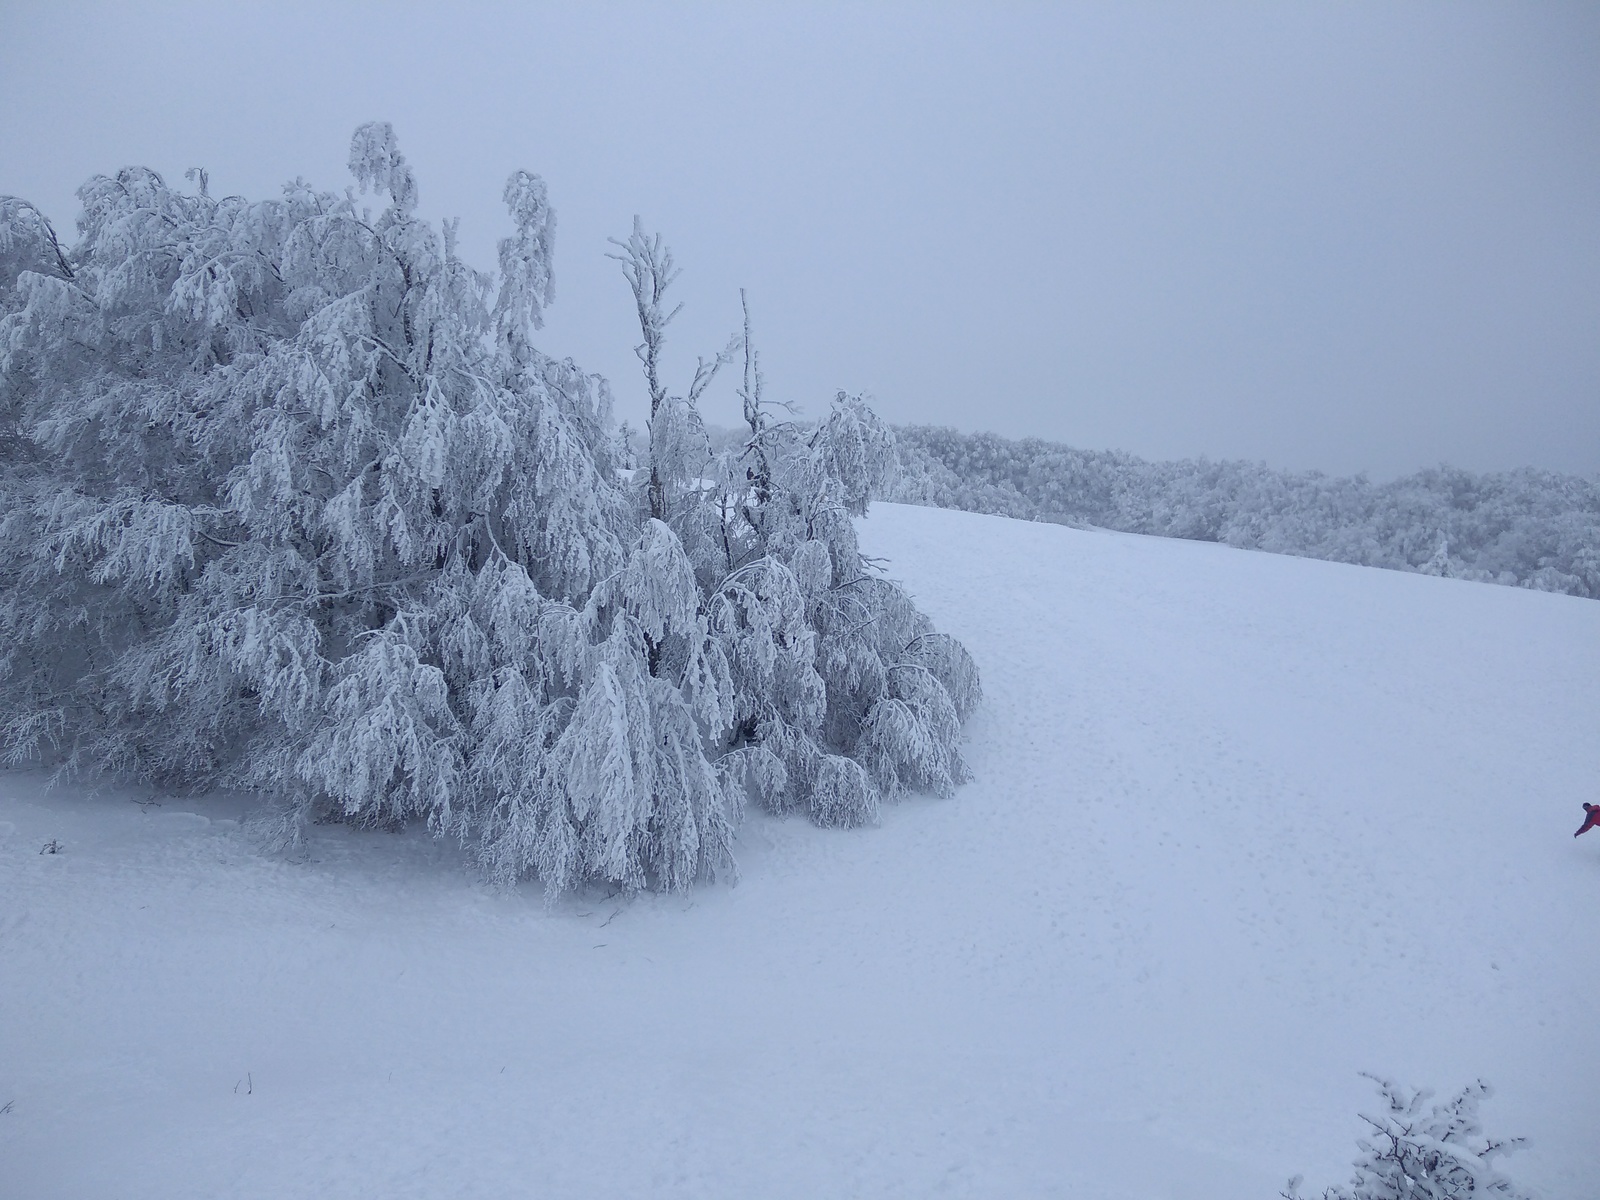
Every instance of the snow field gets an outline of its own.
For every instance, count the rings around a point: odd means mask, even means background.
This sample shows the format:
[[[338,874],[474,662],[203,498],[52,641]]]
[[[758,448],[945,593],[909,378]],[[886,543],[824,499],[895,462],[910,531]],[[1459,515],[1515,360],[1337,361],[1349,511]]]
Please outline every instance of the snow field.
[[[1535,1139],[1505,1169],[1552,1200],[1594,1195],[1600,1156],[1587,1121],[1600,1094],[1600,967],[1592,946],[1600,841],[1570,837],[1600,775],[1600,605],[1568,597],[947,511],[878,504],[859,530],[942,629],[962,639],[983,669],[986,699],[967,730],[975,781],[950,799],[889,807],[880,828],[843,833],[751,815],[738,836],[743,882],[669,897],[574,896],[547,913],[534,886],[507,896],[474,884],[459,853],[426,837],[318,828],[304,862],[264,858],[238,826],[247,800],[46,793],[37,774],[0,775],[0,1107],[0,1197],[578,1197],[1068,1196],[1085,1200],[1269,1198],[1296,1171],[1318,1186],[1345,1177],[1371,1093],[1363,1068],[1448,1091],[1481,1074],[1499,1089],[1484,1113],[1489,1132]]]

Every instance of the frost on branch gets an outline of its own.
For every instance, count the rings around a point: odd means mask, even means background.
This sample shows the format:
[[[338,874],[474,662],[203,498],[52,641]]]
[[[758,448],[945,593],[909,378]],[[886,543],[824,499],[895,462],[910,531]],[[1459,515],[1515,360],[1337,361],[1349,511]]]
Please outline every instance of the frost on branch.
[[[1427,1105],[1434,1093],[1426,1089],[1408,1089],[1390,1080],[1368,1075],[1377,1085],[1385,1107],[1375,1115],[1361,1114],[1373,1133],[1357,1142],[1362,1154],[1354,1161],[1355,1173],[1349,1185],[1326,1188],[1322,1200],[1476,1200],[1480,1197],[1503,1197],[1509,1200],[1530,1200],[1492,1162],[1526,1144],[1525,1138],[1494,1140],[1484,1134],[1478,1112],[1480,1102],[1493,1094],[1491,1087],[1481,1080],[1469,1085],[1443,1104]],[[1301,1200],[1300,1177],[1294,1178],[1282,1194],[1286,1200]]]
[[[352,140],[348,162],[349,170],[362,190],[386,193],[391,197],[393,215],[403,218],[415,207],[417,195],[416,185],[409,167],[400,151],[392,126],[387,122],[370,122],[358,128]]]
[[[497,334],[503,349],[519,362],[524,357],[530,333],[543,327],[543,311],[553,300],[553,245],[555,215],[548,202],[546,186],[540,177],[518,170],[508,180],[503,197],[515,224],[515,235],[498,242],[501,287],[497,309]]]
[[[32,205],[0,197],[0,739],[9,762],[43,758],[72,773],[109,772],[181,788],[251,788],[281,801],[285,841],[313,818],[387,827],[413,821],[472,845],[493,880],[538,876],[551,896],[589,881],[669,890],[733,872],[732,835],[746,802],[844,827],[874,820],[882,796],[960,782],[959,725],[978,697],[976,671],[958,644],[933,632],[902,591],[866,568],[850,522],[887,478],[894,440],[861,400],[841,395],[820,425],[774,420],[748,347],[742,394],[752,433],[743,450],[713,458],[695,402],[740,349],[738,338],[673,393],[659,376],[671,253],[639,229],[618,248],[634,294],[651,409],[647,462],[628,472],[604,381],[538,352],[531,340],[551,299],[553,214],[541,179],[517,171],[503,192],[512,222],[495,280],[461,261],[452,224],[437,228],[415,217],[417,185],[390,126],[357,129],[348,160],[356,185],[386,205],[377,215],[298,180],[266,202],[182,191],[137,167],[83,185],[79,243],[67,250]]]

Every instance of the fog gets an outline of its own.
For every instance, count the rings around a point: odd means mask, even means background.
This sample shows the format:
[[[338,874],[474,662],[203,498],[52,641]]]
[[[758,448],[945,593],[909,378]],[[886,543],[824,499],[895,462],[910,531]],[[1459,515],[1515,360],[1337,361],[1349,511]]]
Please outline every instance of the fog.
[[[698,354],[711,354],[739,324],[739,288],[750,296],[770,394],[817,413],[837,389],[870,392],[884,417],[1168,457],[1204,455],[1386,477],[1443,461],[1478,470],[1529,466],[1600,472],[1600,9],[1578,5],[802,6],[779,14],[749,6],[475,6],[466,14],[402,5],[125,6],[6,3],[0,11],[0,191],[33,199],[67,235],[84,178],[137,162],[176,180],[203,165],[215,192],[265,197],[294,176],[342,190],[350,132],[364,120],[391,120],[418,175],[424,216],[459,218],[466,257],[487,269],[507,224],[499,192],[514,167],[543,174],[558,212],[556,297],[542,344],[613,380],[622,417],[643,413],[628,290],[606,250],[638,214],[672,246],[683,269],[668,361],[681,390]],[[737,411],[729,382],[706,396],[707,419],[731,424]]]

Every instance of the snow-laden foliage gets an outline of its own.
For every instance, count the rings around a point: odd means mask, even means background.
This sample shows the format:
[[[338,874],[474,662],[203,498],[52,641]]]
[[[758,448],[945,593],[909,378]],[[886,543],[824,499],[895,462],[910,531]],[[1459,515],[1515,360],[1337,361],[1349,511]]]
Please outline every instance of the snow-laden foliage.
[[[1444,466],[1386,483],[1275,470],[1247,462],[1186,461],[1151,463],[1121,452],[1091,452],[1033,439],[1016,440],[933,427],[908,427],[896,431],[900,468],[889,499],[1030,519],[1224,543],[1245,548],[1547,590],[1600,599],[1600,481],[1530,469],[1483,475]]]
[[[287,838],[313,818],[392,826],[414,820],[475,845],[488,875],[503,881],[534,873],[552,895],[586,880],[671,889],[732,870],[731,840],[745,797],[841,826],[871,820],[882,795],[913,787],[945,791],[964,776],[955,738],[978,687],[970,659],[862,562],[850,524],[893,461],[893,439],[860,400],[842,397],[815,429],[771,426],[753,389],[749,446],[711,462],[694,402],[739,344],[703,365],[687,395],[670,395],[656,374],[671,256],[637,230],[622,254],[636,288],[652,414],[646,467],[631,473],[603,381],[540,353],[531,341],[551,300],[553,216],[542,180],[518,171],[504,189],[514,232],[500,243],[498,279],[474,271],[457,256],[454,231],[416,218],[417,184],[389,126],[371,123],[353,137],[349,170],[379,208],[296,181],[262,203],[176,189],[150,170],[130,169],[84,184],[78,243],[63,251],[45,218],[25,202],[0,198],[0,683],[5,757],[192,787],[241,786],[279,798]]]
[[[640,509],[671,530],[695,580],[704,627],[703,645],[646,631],[651,662],[681,663],[716,737],[718,770],[737,793],[778,814],[803,808],[820,825],[852,826],[874,821],[882,799],[917,789],[946,795],[968,775],[958,748],[961,722],[980,698],[977,670],[960,642],[935,632],[902,589],[873,572],[858,549],[852,520],[889,481],[895,454],[893,435],[860,397],[839,393],[825,419],[803,426],[769,405],[749,327],[713,360],[701,360],[684,396],[673,395],[659,376],[659,351],[665,327],[677,310],[666,310],[664,295],[676,272],[669,252],[636,224],[630,239],[614,243],[635,300],[643,340],[638,349],[651,402],[645,464],[637,471]],[[742,440],[715,453],[693,402],[742,349],[745,373],[739,390],[747,426]]]
[[[1520,1190],[1492,1162],[1525,1144],[1525,1138],[1494,1140],[1484,1134],[1479,1116],[1479,1103],[1493,1094],[1488,1083],[1476,1081],[1442,1104],[1427,1105],[1434,1094],[1428,1089],[1413,1090],[1377,1076],[1372,1076],[1384,1101],[1384,1109],[1375,1115],[1361,1114],[1373,1133],[1357,1141],[1360,1152],[1349,1186],[1333,1186],[1323,1191],[1323,1200],[1478,1200],[1482,1197],[1502,1197],[1508,1200],[1528,1200],[1528,1194]],[[1301,1200],[1300,1177],[1294,1178],[1282,1194],[1285,1200]]]

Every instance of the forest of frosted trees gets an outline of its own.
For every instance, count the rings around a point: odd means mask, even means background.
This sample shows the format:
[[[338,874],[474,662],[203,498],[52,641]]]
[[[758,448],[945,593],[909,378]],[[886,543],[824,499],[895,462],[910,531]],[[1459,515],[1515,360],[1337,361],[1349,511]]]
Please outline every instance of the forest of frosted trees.
[[[1247,462],[1150,462],[1116,451],[1085,451],[1032,438],[1014,441],[985,433],[967,434],[948,428],[914,426],[895,429],[901,464],[889,498],[905,502],[1146,534],[1220,542],[1239,547],[1349,563],[1431,573],[1600,599],[1600,480],[1531,469],[1484,475],[1442,466],[1379,485],[1358,477],[1334,478],[1316,472],[1296,473]]]
[[[391,827],[415,820],[473,847],[489,878],[537,877],[551,896],[591,880],[631,889],[678,888],[732,871],[732,836],[746,802],[840,827],[873,821],[881,801],[911,790],[946,794],[965,777],[959,729],[980,695],[972,660],[858,553],[852,521],[885,486],[895,458],[894,437],[860,399],[840,394],[826,415],[803,427],[767,405],[748,329],[677,391],[659,373],[672,256],[638,227],[614,248],[631,295],[650,415],[639,460],[611,421],[608,385],[534,345],[551,292],[553,217],[541,179],[517,171],[503,193],[511,225],[492,275],[459,259],[453,224],[434,227],[416,217],[417,184],[386,123],[355,133],[349,170],[378,208],[297,180],[270,201],[211,196],[203,172],[182,189],[141,168],[89,180],[71,247],[28,202],[0,197],[0,702],[5,760],[184,788],[246,788],[276,801],[277,836],[290,841],[312,819]],[[715,377],[741,368],[745,435],[714,454],[694,404]]]

